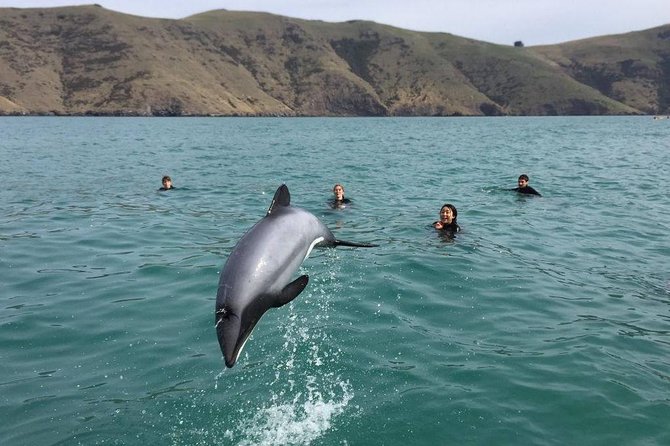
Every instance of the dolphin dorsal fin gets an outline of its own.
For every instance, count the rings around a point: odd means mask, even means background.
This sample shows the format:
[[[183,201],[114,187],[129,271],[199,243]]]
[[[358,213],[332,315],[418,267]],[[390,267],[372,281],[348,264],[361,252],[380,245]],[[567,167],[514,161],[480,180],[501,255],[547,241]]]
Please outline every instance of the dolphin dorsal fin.
[[[272,201],[270,206],[266,214],[269,215],[276,209],[281,206],[290,206],[290,194],[288,188],[285,184],[282,184],[277,190]]]

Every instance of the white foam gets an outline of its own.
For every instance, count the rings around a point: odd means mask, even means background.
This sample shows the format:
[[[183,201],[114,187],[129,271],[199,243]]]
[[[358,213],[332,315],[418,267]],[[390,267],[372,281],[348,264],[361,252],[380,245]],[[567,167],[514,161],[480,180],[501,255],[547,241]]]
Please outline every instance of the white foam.
[[[295,396],[292,402],[285,403],[273,402],[257,411],[253,417],[245,425],[242,432],[243,439],[239,444],[244,446],[249,445],[307,445],[318,439],[331,428],[334,418],[343,413],[353,396],[348,383],[340,383],[343,393],[339,399],[325,399],[321,393],[317,391],[306,389],[306,400],[300,402],[304,394],[299,394]]]

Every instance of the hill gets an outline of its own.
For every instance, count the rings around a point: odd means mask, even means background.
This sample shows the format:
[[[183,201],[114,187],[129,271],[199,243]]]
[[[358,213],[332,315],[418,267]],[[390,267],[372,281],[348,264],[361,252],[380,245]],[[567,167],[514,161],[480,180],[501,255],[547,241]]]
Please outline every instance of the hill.
[[[649,114],[670,113],[670,26],[616,36],[607,36],[555,45],[525,48],[492,44],[443,33],[416,32],[365,21],[333,23],[295,19],[270,14],[216,10],[178,20],[145,18],[118,13],[95,5],[44,9],[0,8],[0,114],[123,115],[353,116]]]

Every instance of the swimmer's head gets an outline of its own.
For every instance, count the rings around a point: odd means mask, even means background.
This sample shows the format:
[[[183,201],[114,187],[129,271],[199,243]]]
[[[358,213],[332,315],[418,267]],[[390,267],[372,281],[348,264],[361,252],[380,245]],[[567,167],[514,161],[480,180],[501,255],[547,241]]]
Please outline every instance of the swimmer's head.
[[[340,201],[344,199],[344,189],[342,185],[338,183],[333,187],[333,191],[336,200]]]
[[[528,175],[524,174],[521,174],[518,179],[518,183],[519,187],[526,187],[529,181],[529,179]]]
[[[169,189],[171,186],[172,182],[171,177],[166,175],[167,176],[163,176],[162,181],[163,186],[167,189]]]
[[[455,206],[449,203],[442,205],[440,211],[440,221],[449,224],[456,221],[457,217],[457,210]]]

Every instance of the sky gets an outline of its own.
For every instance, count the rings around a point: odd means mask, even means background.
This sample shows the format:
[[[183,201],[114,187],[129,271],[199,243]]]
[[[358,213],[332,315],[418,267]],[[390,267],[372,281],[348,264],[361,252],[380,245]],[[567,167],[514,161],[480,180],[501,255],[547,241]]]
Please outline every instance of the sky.
[[[39,8],[97,3],[107,9],[141,16],[179,19],[202,12],[219,9],[268,12],[289,17],[336,22],[358,19],[368,20],[416,31],[444,32],[488,42],[511,45],[520,39],[526,46],[558,43],[590,37],[641,30],[670,23],[670,0],[190,0],[186,1],[160,0],[0,0],[0,7]]]

